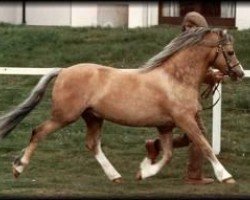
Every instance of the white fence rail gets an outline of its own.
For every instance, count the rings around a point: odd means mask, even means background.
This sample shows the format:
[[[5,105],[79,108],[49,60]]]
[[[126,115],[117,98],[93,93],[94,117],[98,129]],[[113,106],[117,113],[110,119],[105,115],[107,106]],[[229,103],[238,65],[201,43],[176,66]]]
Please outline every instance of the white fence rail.
[[[220,100],[218,102],[213,108],[213,112],[212,129],[212,146],[215,153],[215,154],[219,154],[221,149],[221,119],[222,111],[221,113],[222,95],[222,86],[221,83],[218,87],[219,94],[216,91],[213,97],[213,103],[215,103],[219,97],[219,95],[221,96]],[[53,69],[54,68],[28,68],[10,67],[0,67],[0,74],[7,75],[43,75],[47,73]],[[250,70],[245,70],[245,77],[250,77]]]
[[[27,68],[11,67],[0,67],[0,74],[7,75],[43,75],[47,73],[53,69],[54,68]]]

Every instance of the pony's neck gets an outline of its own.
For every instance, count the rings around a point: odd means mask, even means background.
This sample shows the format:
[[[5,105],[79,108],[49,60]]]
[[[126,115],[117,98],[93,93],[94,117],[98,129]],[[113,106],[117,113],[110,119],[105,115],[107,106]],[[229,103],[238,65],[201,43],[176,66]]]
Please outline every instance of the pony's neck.
[[[169,74],[175,79],[181,83],[194,87],[198,89],[199,89],[204,79],[206,74],[209,67],[209,63],[210,51],[209,49],[203,46],[196,45],[195,47],[185,49],[185,50],[179,52],[174,55],[163,64],[164,68],[165,71]]]

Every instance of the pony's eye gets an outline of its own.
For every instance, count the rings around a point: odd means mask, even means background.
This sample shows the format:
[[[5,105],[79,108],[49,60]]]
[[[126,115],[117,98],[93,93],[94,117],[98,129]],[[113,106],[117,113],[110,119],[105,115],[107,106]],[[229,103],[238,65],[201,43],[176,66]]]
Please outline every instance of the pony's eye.
[[[228,51],[228,55],[232,56],[233,54],[234,56],[234,51]]]

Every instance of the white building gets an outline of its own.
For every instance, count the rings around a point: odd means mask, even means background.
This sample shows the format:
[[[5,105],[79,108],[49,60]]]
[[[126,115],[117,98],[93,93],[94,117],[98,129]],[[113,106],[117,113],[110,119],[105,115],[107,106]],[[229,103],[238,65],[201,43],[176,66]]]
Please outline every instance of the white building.
[[[228,1],[222,2],[218,1],[208,2],[179,1],[139,2],[76,2],[72,1],[60,2],[31,2],[33,1],[24,3],[20,2],[9,2],[0,2],[0,22],[19,24],[24,22],[28,25],[35,25],[70,26],[108,26],[115,27],[120,26],[132,28],[137,27],[146,27],[166,23],[179,25],[181,22],[185,13],[192,10],[196,10],[204,15],[208,21],[210,25],[218,26],[233,27],[240,29],[250,28],[250,2],[236,2]]]

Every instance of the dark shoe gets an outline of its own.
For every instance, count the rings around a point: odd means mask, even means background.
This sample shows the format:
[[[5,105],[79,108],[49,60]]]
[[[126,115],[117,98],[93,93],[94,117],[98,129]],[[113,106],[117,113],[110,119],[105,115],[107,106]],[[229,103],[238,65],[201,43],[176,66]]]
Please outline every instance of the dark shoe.
[[[206,184],[210,184],[214,182],[214,179],[212,178],[208,178],[204,177],[199,179],[187,178],[185,179],[185,183],[189,184],[202,185]]]

